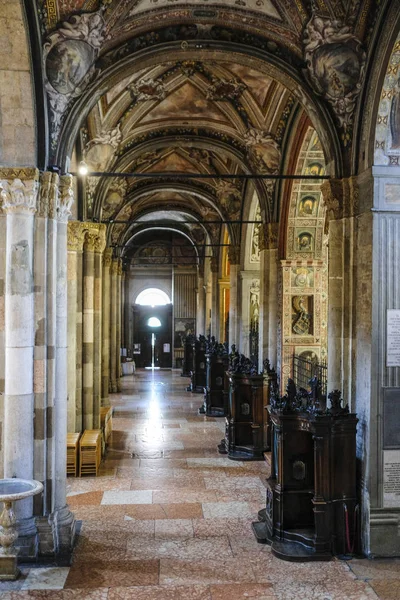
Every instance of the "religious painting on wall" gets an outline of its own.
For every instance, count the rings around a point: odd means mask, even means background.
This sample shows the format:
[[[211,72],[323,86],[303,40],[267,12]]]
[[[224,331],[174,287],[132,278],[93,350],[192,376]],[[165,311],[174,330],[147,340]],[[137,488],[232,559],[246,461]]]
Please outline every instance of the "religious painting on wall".
[[[292,332],[297,335],[312,335],[313,331],[313,296],[305,295],[300,296],[292,296]]]
[[[318,201],[314,196],[307,195],[300,199],[298,206],[298,217],[312,217],[316,216],[317,209],[318,205]]]
[[[298,230],[296,237],[296,251],[301,252],[313,252],[314,248],[314,239],[313,235],[310,231],[304,230]]]
[[[195,319],[183,319],[175,318],[174,337],[174,348],[176,349],[184,347],[184,341],[187,336],[191,334],[195,335]]]

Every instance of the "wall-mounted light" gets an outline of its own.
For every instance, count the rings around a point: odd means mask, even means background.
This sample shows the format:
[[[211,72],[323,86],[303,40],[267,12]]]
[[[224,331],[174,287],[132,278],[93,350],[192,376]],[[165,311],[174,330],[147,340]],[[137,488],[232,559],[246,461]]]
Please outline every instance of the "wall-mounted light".
[[[78,173],[83,176],[86,176],[88,173],[88,167],[84,160],[79,163],[78,169]]]

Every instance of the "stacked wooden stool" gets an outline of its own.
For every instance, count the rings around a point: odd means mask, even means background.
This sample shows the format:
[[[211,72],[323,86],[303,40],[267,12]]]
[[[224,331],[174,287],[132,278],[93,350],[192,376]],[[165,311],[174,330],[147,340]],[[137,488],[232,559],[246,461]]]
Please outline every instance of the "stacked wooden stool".
[[[85,430],[80,440],[79,475],[79,476],[86,475],[92,475],[97,476],[98,470],[101,460],[101,430]]]
[[[81,435],[80,433],[67,433],[67,476],[70,475],[76,477],[78,473],[78,467],[79,445],[79,439]]]

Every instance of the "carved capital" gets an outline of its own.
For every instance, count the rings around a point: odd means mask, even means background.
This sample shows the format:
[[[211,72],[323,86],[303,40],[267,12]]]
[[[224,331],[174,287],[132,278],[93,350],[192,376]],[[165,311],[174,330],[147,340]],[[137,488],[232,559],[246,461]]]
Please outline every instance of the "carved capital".
[[[95,243],[95,252],[99,253],[103,253],[104,250],[106,246],[106,225],[104,224],[99,224],[98,227],[98,234]]]
[[[22,168],[20,169],[0,169],[0,195],[2,203],[2,208],[5,213],[18,213],[35,214],[37,207],[37,200],[39,188],[39,171],[34,168]]]
[[[40,190],[38,198],[37,209],[37,216],[44,218],[48,216],[49,200],[52,176],[53,174],[50,172],[44,172],[40,174]]]
[[[210,260],[210,266],[211,272],[216,273],[218,273],[218,257],[214,256],[212,256]]]
[[[68,234],[67,240],[68,246],[68,251],[82,252],[85,236],[84,223],[77,221],[69,221],[67,230]]]
[[[112,255],[113,253],[112,248],[106,247],[103,254],[103,263],[104,267],[109,268],[110,268],[112,261]]]
[[[356,177],[351,177],[346,179],[332,179],[325,182],[321,185],[321,189],[323,201],[326,208],[325,226],[326,232],[329,225],[329,221],[352,217],[358,214],[359,210],[359,191],[358,182]]]
[[[261,225],[259,231],[259,245],[260,251],[264,250],[268,250],[277,249],[278,245],[279,223],[273,222],[275,223],[266,223]]]
[[[60,177],[59,188],[59,192],[57,200],[57,220],[62,223],[67,223],[68,219],[71,214],[71,208],[74,200],[73,183],[73,179],[72,175],[67,174]]]
[[[228,248],[228,255],[229,261],[231,265],[238,264],[240,264],[240,246],[232,245],[231,244]]]

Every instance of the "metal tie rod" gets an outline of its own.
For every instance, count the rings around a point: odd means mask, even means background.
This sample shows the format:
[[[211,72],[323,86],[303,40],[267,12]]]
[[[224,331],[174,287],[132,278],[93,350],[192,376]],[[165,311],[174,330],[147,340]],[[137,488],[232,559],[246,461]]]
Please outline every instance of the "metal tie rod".
[[[294,180],[298,179],[307,180],[315,180],[330,179],[330,175],[295,175],[273,174],[208,174],[202,173],[198,174],[194,173],[160,172],[145,173],[141,172],[126,173],[120,172],[89,172],[85,175],[82,175],[78,172],[71,172],[71,175],[82,177],[110,177],[115,178],[119,177],[138,178],[156,179],[160,178],[177,179],[234,179],[245,180],[249,179],[282,180]]]

